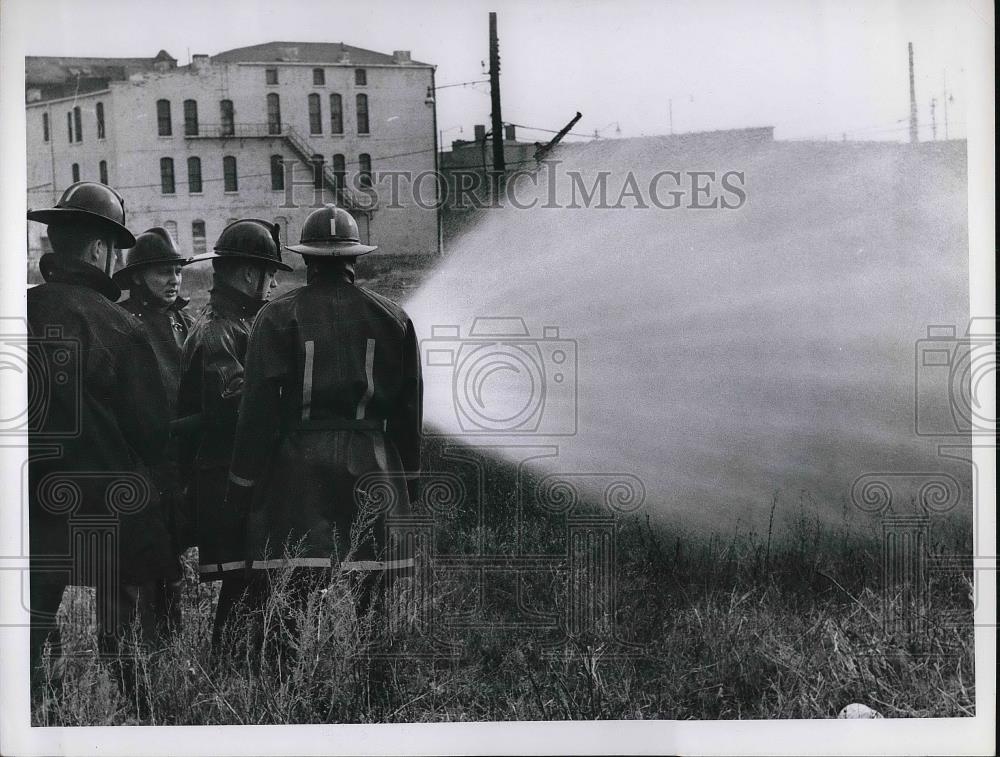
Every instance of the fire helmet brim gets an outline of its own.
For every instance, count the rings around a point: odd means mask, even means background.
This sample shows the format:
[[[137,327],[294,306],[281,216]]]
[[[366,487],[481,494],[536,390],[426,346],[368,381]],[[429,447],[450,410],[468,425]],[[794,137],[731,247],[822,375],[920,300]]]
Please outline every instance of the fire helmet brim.
[[[49,225],[82,222],[94,223],[105,227],[114,232],[115,245],[121,249],[127,249],[133,247],[136,243],[136,238],[128,228],[102,215],[85,210],[74,208],[49,208],[51,209],[31,210],[27,212],[27,219]]]

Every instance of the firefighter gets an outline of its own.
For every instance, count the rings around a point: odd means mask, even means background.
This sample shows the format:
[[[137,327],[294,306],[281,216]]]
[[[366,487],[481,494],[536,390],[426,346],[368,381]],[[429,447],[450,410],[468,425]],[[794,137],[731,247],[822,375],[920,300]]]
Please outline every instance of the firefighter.
[[[300,588],[298,600],[338,569],[353,576],[359,615],[376,599],[379,586],[413,567],[412,555],[386,555],[382,541],[384,510],[364,507],[373,500],[396,505],[393,515],[407,513],[421,462],[422,384],[415,328],[405,312],[390,300],[355,284],[355,260],[377,248],[360,243],[356,222],[346,210],[329,205],[312,212],[303,225],[300,244],[286,248],[303,256],[307,266],[307,284],[270,302],[260,311],[250,338],[243,391],[230,473],[227,506],[238,512],[249,512],[249,548],[255,586],[272,584],[278,570],[292,568],[292,585]],[[360,518],[376,517],[368,538],[359,535]]]
[[[212,259],[213,279],[210,300],[196,320],[185,343],[181,363],[181,380],[178,397],[179,430],[197,426],[197,440],[182,446],[182,468],[190,485],[189,498],[194,502],[195,540],[199,548],[199,575],[202,582],[222,580],[213,630],[213,651],[220,652],[224,624],[246,589],[244,523],[241,515],[224,507],[224,498],[239,405],[244,383],[244,360],[252,322],[276,286],[276,272],[292,270],[282,261],[278,226],[258,219],[242,219],[229,224],[222,232],[212,252],[195,258],[195,262]]]
[[[29,372],[29,396],[41,398],[42,405],[29,430],[29,505],[31,645],[31,669],[37,674],[42,651],[65,587],[72,584],[96,585],[97,627],[101,652],[114,654],[137,612],[141,595],[158,580],[177,578],[168,529],[149,470],[161,463],[167,439],[167,400],[154,352],[140,323],[116,304],[121,291],[108,274],[117,248],[130,248],[136,240],[125,225],[125,202],[115,190],[95,182],[78,182],[67,188],[54,208],[27,212],[28,219],[45,224],[53,252],[43,255],[38,264],[45,283],[27,290],[28,325],[42,370]],[[57,630],[51,637],[53,654],[61,649]]]
[[[129,298],[119,304],[141,321],[156,354],[162,379],[167,395],[167,410],[171,419],[176,418],[176,404],[180,375],[182,348],[193,319],[183,311],[189,301],[179,295],[183,267],[192,262],[193,258],[182,256],[166,229],[155,227],[140,234],[127,256],[126,265],[111,277],[121,289],[129,291]],[[174,551],[179,557],[183,550],[185,524],[181,501],[181,484],[176,464],[177,456],[176,444],[172,441],[165,464],[156,470],[158,485],[171,526],[171,533],[175,541]],[[150,602],[143,605],[154,611],[162,635],[168,635],[179,630],[181,619],[181,600],[183,581],[179,580],[162,582]]]

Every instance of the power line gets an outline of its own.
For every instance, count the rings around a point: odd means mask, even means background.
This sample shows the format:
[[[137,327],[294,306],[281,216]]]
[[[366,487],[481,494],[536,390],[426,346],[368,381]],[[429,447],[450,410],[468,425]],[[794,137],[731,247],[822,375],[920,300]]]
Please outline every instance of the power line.
[[[556,134],[560,132],[560,130],[549,129],[545,128],[528,126],[509,122],[504,122],[508,125],[514,126],[522,129],[538,131]],[[567,134],[589,138],[593,138],[593,134],[586,134],[571,132],[567,132]]]

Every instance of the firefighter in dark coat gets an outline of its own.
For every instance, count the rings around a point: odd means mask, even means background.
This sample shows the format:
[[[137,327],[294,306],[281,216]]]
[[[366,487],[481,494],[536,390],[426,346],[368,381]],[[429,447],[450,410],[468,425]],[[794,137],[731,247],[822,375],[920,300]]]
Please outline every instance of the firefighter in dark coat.
[[[244,383],[244,361],[252,322],[276,285],[275,273],[292,269],[281,261],[278,226],[256,219],[243,219],[226,226],[211,253],[196,257],[195,262],[211,259],[214,270],[210,301],[197,318],[184,345],[178,402],[179,426],[198,425],[197,442],[187,445],[188,455],[182,454],[182,468],[190,484],[189,499],[194,501],[195,541],[199,548],[199,575],[202,582],[222,579],[213,635],[213,650],[219,652],[224,623],[246,589],[244,516],[223,506],[239,405]]]
[[[228,505],[238,511],[250,510],[249,547],[255,585],[269,583],[263,575],[290,566],[299,577],[298,585],[308,586],[338,568],[360,579],[359,612],[368,605],[378,584],[413,567],[413,555],[384,552],[382,521],[391,507],[393,515],[406,515],[419,469],[422,416],[422,384],[415,328],[405,312],[392,301],[355,284],[354,260],[376,248],[360,243],[356,222],[345,210],[328,205],[311,213],[303,225],[301,244],[286,248],[306,257],[307,284],[274,300],[260,311],[251,334],[246,363],[246,373],[229,480]],[[358,538],[359,519],[375,517],[370,538]]]
[[[176,405],[180,376],[182,349],[193,319],[184,310],[189,301],[179,295],[183,267],[192,262],[193,258],[182,256],[166,229],[156,226],[140,234],[127,256],[126,265],[111,277],[121,289],[129,291],[129,298],[119,304],[141,321],[156,355],[167,396],[167,411],[172,421],[176,416]],[[175,540],[174,551],[179,556],[183,551],[183,532],[187,527],[181,505],[183,489],[177,468],[176,440],[172,440],[167,458],[155,471],[164,506],[170,521],[171,533]],[[162,631],[175,632],[180,628],[183,580],[161,582],[150,602],[163,626]]]
[[[38,262],[45,283],[27,291],[27,319],[42,370],[29,372],[29,396],[42,398],[43,406],[29,430],[29,532],[31,556],[31,663],[35,671],[66,585],[96,585],[97,625],[101,652],[114,653],[139,607],[141,589],[165,578],[176,578],[177,565],[171,550],[167,524],[149,470],[160,463],[167,440],[167,401],[155,355],[140,323],[115,303],[121,292],[108,274],[116,247],[129,248],[136,241],[125,225],[124,201],[113,189],[91,181],[72,184],[53,209],[28,211],[28,219],[47,224],[53,250]],[[52,633],[53,653],[59,649],[58,633]]]

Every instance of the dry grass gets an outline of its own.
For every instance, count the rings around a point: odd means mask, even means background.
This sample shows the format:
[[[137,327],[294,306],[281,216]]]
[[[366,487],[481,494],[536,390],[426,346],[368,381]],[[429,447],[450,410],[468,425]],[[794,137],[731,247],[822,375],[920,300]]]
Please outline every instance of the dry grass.
[[[286,654],[244,655],[213,664],[209,652],[215,585],[198,583],[190,572],[185,599],[183,633],[163,650],[137,652],[134,661],[144,685],[130,699],[122,695],[107,665],[94,654],[93,628],[66,628],[71,655],[61,692],[49,691],[35,703],[34,722],[39,725],[171,724],[236,724],[571,719],[830,718],[848,703],[861,701],[888,717],[951,717],[975,714],[972,616],[968,573],[932,573],[920,632],[894,632],[883,623],[884,612],[907,609],[880,590],[878,539],[855,524],[825,525],[798,502],[778,502],[769,534],[749,532],[705,538],[669,533],[639,516],[619,523],[617,641],[599,636],[567,638],[559,627],[522,630],[504,628],[516,604],[517,588],[511,575],[490,575],[481,586],[469,572],[455,571],[439,576],[433,606],[438,619],[478,605],[478,623],[459,629],[439,620],[431,631],[454,642],[457,655],[432,658],[418,653],[444,649],[417,633],[395,637],[389,648],[377,617],[355,618],[348,582],[339,576],[301,607],[291,607],[288,591],[277,590],[265,608],[274,641]],[[558,618],[566,601],[567,575],[557,567],[522,576],[522,606]],[[941,523],[931,548],[937,554],[969,554],[967,523]],[[75,617],[89,617],[92,593],[81,589],[68,594],[63,609]],[[470,540],[469,526],[460,515],[445,525],[439,541],[455,545]],[[412,617],[412,584],[400,582],[390,603],[397,617]],[[392,659],[371,659],[388,649],[402,656]],[[539,523],[538,539],[557,538]],[[249,625],[241,622],[233,633],[247,637]],[[289,614],[296,619],[292,627],[275,621]],[[615,656],[622,651],[641,652],[637,657]]]

